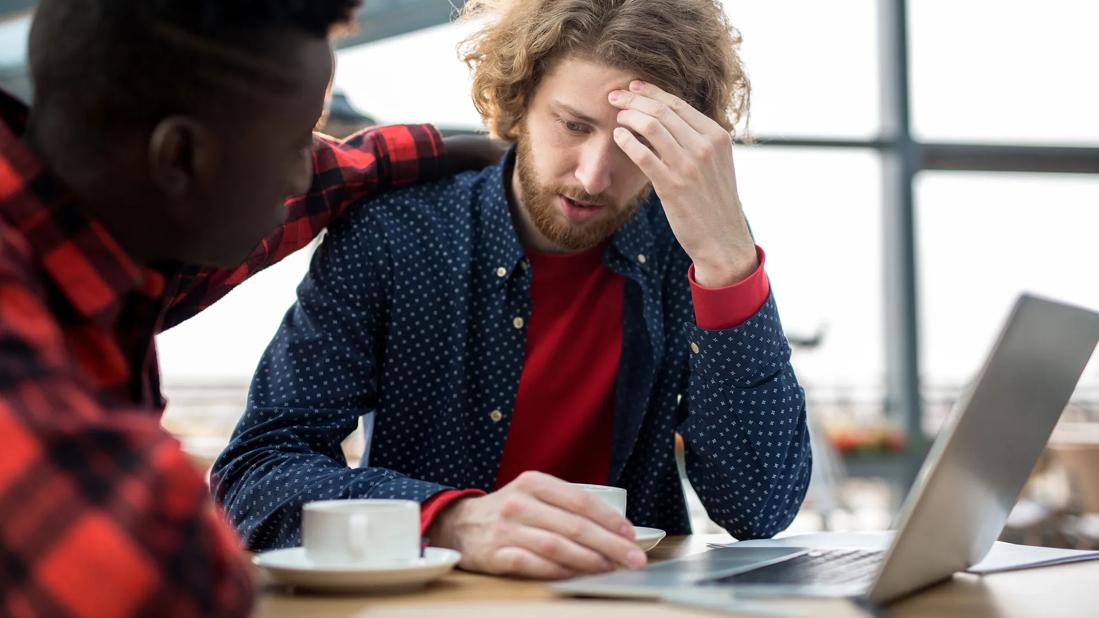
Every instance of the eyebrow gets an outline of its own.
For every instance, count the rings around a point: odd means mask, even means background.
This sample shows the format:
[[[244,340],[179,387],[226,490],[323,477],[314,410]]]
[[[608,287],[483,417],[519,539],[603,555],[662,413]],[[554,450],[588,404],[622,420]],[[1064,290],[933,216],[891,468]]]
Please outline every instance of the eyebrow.
[[[560,101],[554,101],[553,104],[556,107],[573,116],[580,121],[597,126],[601,123],[593,118]]]

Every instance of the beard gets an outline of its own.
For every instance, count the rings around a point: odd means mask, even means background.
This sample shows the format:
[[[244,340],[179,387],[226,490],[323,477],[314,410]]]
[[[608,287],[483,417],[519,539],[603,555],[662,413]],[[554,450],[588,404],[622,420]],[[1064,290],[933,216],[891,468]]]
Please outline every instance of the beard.
[[[651,193],[650,184],[623,205],[616,204],[605,195],[592,195],[579,188],[556,184],[544,184],[538,179],[533,162],[530,141],[525,131],[517,137],[516,167],[521,191],[521,202],[535,228],[550,242],[567,252],[578,252],[593,248],[611,236],[634,215]],[[572,200],[602,206],[610,215],[602,213],[593,220],[582,223],[571,222],[562,216],[557,206],[558,193]]]

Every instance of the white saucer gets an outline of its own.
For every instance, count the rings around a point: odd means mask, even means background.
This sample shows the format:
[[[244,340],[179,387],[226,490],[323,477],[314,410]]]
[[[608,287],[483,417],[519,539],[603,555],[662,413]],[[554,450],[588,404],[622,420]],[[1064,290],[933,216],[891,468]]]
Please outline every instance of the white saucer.
[[[413,590],[450,572],[461,558],[460,552],[448,549],[431,547],[426,548],[424,556],[409,564],[376,566],[334,565],[319,565],[307,559],[304,548],[296,547],[265,552],[253,556],[253,563],[267,571],[275,582],[305,589],[330,592],[362,592],[387,593]]]
[[[666,536],[666,532],[657,528],[639,527],[635,526],[635,544],[646,552],[652,549]]]

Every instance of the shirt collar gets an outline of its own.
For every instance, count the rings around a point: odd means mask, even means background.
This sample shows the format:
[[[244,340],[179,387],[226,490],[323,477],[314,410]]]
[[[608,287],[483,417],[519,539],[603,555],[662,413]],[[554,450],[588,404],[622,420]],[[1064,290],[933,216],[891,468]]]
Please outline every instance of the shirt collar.
[[[513,146],[496,165],[486,169],[486,182],[482,198],[485,233],[481,245],[482,253],[511,272],[514,267],[525,255],[512,220],[506,189],[510,185],[517,149]],[[659,203],[654,193],[641,207],[613,236],[604,257],[605,263],[613,270],[624,275],[636,275],[649,262],[656,238],[649,215],[654,209],[660,210]]]
[[[485,233],[481,235],[481,254],[487,256],[493,268],[501,267],[505,269],[509,278],[520,261],[525,257],[525,253],[513,224],[506,189],[510,184],[515,155],[515,150],[513,146],[497,164],[485,170],[485,182],[483,186],[481,215],[484,219],[481,227]],[[506,278],[499,278],[501,284]]]
[[[151,300],[163,294],[165,279],[160,273],[135,263],[100,224],[83,213],[73,196],[22,141],[29,109],[25,105],[0,89],[0,217],[25,238],[42,268],[76,310],[85,318],[107,325],[111,325],[122,309],[130,292],[137,292]]]

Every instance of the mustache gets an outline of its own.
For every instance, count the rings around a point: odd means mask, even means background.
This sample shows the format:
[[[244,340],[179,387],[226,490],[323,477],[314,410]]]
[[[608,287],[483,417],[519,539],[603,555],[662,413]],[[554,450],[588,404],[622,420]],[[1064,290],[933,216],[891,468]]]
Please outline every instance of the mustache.
[[[551,192],[558,193],[571,200],[597,206],[605,206],[613,204],[612,200],[603,195],[593,195],[586,192],[581,189],[563,186],[548,187]]]

